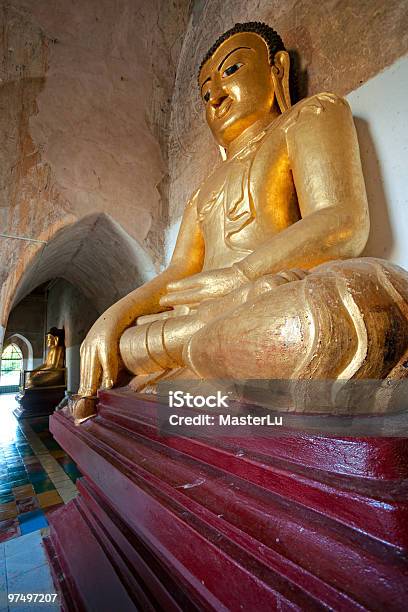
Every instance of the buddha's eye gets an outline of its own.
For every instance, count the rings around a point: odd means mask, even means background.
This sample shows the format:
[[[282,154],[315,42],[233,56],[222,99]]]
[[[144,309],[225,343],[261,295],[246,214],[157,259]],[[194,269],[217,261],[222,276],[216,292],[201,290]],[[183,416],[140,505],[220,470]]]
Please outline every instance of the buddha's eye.
[[[203,98],[206,103],[209,101],[210,97],[210,91],[208,91],[204,94]]]
[[[241,63],[237,63],[235,64],[230,66],[223,72],[222,76],[223,78],[231,76],[233,74],[238,71],[243,64]]]

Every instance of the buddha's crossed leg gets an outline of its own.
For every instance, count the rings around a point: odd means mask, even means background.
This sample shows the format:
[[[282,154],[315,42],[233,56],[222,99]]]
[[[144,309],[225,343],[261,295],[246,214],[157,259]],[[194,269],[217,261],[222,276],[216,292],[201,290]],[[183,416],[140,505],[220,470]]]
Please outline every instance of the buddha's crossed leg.
[[[184,367],[200,378],[265,379],[320,379],[381,378],[406,372],[401,367],[408,345],[408,276],[404,271],[381,260],[365,258],[327,263],[312,270],[306,276],[297,271],[266,277],[246,285],[224,297],[204,303],[191,315],[156,321],[127,330],[121,340],[121,354],[127,369],[138,375],[147,375]]]

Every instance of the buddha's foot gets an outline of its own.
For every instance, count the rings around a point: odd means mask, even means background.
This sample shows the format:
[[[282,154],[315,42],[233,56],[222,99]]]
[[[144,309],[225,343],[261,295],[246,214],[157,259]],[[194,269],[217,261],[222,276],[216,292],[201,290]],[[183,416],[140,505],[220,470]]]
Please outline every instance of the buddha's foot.
[[[170,370],[162,370],[164,371],[143,375],[138,375],[133,378],[130,382],[128,386],[131,390],[137,393],[150,394],[155,394],[157,389],[156,385],[163,379]]]
[[[137,375],[130,381],[129,386],[130,389],[135,392],[147,394],[157,394],[157,384],[161,382],[175,380],[192,380],[197,379],[197,375],[193,371],[186,367],[178,367],[180,368],[169,369],[154,373],[145,375]]]
[[[96,416],[96,406],[98,399],[96,396],[88,397],[83,397],[79,395],[74,395],[68,399],[68,412],[74,419],[75,424],[78,425],[84,422],[90,418]]]

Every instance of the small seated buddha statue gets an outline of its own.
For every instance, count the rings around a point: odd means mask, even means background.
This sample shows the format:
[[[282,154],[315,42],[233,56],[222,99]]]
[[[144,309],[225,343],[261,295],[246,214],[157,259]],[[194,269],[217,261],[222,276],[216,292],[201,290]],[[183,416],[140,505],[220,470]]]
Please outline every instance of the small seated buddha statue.
[[[99,387],[114,388],[122,368],[135,375],[130,385],[137,393],[166,378],[333,380],[403,378],[408,348],[408,273],[381,259],[360,258],[369,234],[369,213],[356,133],[348,102],[332,93],[319,93],[292,106],[289,87],[290,59],[279,35],[264,23],[237,24],[217,40],[206,55],[199,70],[199,87],[209,127],[225,158],[194,193],[185,209],[169,268],[110,307],[94,324],[81,347],[81,385],[71,410],[78,423],[95,413],[93,399]]]
[[[26,379],[25,389],[41,388],[45,387],[65,385],[65,373],[64,366],[65,358],[64,331],[53,326],[48,332],[46,336],[46,342],[48,350],[45,362],[30,372]]]

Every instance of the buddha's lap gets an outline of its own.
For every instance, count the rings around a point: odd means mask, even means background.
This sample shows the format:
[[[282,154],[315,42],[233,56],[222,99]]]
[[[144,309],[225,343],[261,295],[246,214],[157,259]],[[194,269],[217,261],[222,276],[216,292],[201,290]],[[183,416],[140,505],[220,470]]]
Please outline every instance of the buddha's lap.
[[[216,302],[225,306],[222,314],[210,319],[200,320],[198,315],[178,317],[131,328],[121,338],[121,354],[127,368],[135,374],[143,374],[187,365],[202,376],[230,376],[234,378],[256,377],[285,378],[356,376],[384,378],[408,349],[408,276],[406,272],[386,262],[370,258],[363,258],[326,263],[313,269],[305,279],[272,288],[258,280],[245,290],[238,291],[232,308],[228,307],[228,295]],[[256,285],[261,288],[258,295],[252,289]]]
[[[267,291],[252,301],[243,304],[225,315],[207,323],[205,327],[192,336],[184,351],[184,362],[202,377],[263,378],[322,378],[353,377],[384,378],[408,351],[408,274],[400,268],[374,258],[361,258],[327,263],[312,270],[306,278]]]
[[[125,335],[127,342],[121,342],[125,362],[133,373],[146,373],[187,365],[204,376],[263,377],[337,377],[339,373],[348,371],[349,375],[384,376],[406,350],[407,319],[400,307],[407,301],[407,274],[401,270],[380,260],[362,259],[328,263],[318,267],[304,280],[271,289],[263,289],[258,296],[245,301],[245,291],[241,292],[242,303],[212,321],[200,321],[191,317],[176,317],[169,322],[140,328],[131,328]],[[387,359],[383,359],[385,338],[390,339],[390,329],[393,335],[393,351],[386,351]],[[139,343],[128,342],[134,335],[139,335]],[[227,296],[219,302],[229,302]],[[166,337],[165,326],[170,326]],[[360,356],[370,356],[367,361]]]
[[[54,384],[63,384],[64,380],[64,375],[62,371],[56,370],[41,370],[34,373],[30,376],[29,381],[32,386],[48,386]]]

